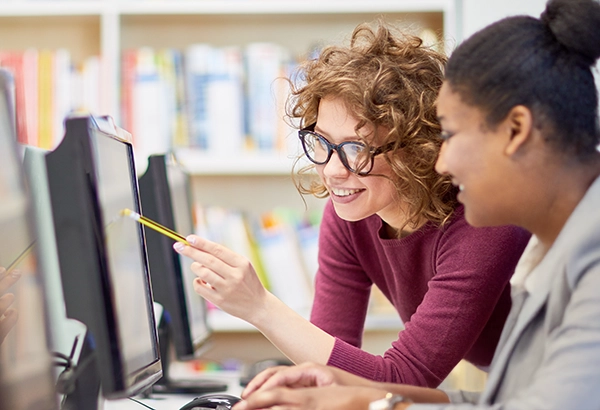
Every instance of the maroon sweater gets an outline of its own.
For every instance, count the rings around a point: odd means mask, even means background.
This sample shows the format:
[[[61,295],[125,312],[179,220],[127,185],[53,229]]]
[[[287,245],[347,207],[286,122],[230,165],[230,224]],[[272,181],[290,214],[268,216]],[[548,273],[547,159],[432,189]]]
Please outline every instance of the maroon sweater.
[[[403,239],[387,239],[382,220],[376,215],[357,222],[347,222],[337,216],[330,201],[325,208],[319,239],[319,269],[316,276],[316,292],[311,317],[312,322],[336,338],[328,364],[372,380],[432,387],[438,386],[460,360],[465,359],[479,366],[489,366],[510,306],[510,278],[518,260],[530,237],[528,232],[516,227],[475,228],[466,223],[462,205],[457,209],[452,220],[442,230],[429,223]],[[364,325],[372,284],[376,285],[396,308],[405,327],[382,357],[360,350]]]

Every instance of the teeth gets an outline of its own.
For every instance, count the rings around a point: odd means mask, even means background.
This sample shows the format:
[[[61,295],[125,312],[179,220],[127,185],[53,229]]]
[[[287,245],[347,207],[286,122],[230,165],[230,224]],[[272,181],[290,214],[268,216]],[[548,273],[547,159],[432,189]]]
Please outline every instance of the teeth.
[[[463,191],[464,190],[464,186],[463,184],[459,184],[458,189],[459,187],[459,191]]]
[[[337,196],[348,196],[356,193],[360,191],[361,190],[355,189],[341,189],[331,188],[331,191]]]

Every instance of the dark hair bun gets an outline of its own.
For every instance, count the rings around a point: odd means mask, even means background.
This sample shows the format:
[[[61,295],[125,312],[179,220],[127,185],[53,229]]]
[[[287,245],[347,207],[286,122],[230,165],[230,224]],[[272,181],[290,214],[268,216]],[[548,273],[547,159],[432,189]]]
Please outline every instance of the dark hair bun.
[[[546,6],[546,10],[541,14],[541,21],[547,25],[559,43],[560,43],[568,49],[582,56],[585,62],[592,66],[600,56],[600,3],[596,0],[549,0]]]

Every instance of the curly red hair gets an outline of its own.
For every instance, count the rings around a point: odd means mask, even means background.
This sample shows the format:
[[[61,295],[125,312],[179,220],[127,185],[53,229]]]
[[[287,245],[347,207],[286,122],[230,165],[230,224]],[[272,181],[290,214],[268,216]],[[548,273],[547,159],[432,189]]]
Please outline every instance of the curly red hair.
[[[381,145],[393,143],[395,148],[384,156],[393,170],[392,181],[396,187],[400,198],[407,204],[408,214],[407,225],[415,226],[425,219],[441,226],[450,218],[456,206],[456,191],[448,177],[439,175],[434,168],[442,142],[439,135],[440,127],[436,116],[435,101],[444,78],[444,67],[447,59],[443,54],[423,45],[422,40],[415,36],[396,33],[383,20],[378,20],[375,28],[366,23],[357,26],[352,34],[349,46],[329,46],[324,48],[316,59],[304,61],[299,67],[297,74],[301,81],[292,86],[287,115],[293,119],[299,119],[301,128],[316,122],[319,104],[324,97],[341,98],[358,122],[355,130],[358,137],[364,140],[359,131],[365,124],[371,124],[377,129],[387,130]],[[324,197],[328,195],[324,185],[313,178],[309,184],[302,183],[303,177],[315,166],[311,165],[299,170],[295,178],[296,184],[301,193]]]

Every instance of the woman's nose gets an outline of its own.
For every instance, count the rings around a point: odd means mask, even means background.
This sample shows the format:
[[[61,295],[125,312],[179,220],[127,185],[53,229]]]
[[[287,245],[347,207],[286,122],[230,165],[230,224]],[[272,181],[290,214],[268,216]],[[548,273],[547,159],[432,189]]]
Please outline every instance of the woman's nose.
[[[446,142],[444,142],[441,147],[438,156],[435,166],[435,171],[442,175],[448,173],[448,171],[445,160],[446,146]]]
[[[328,162],[323,166],[323,173],[329,177],[338,177],[342,176],[346,177],[351,172],[343,164],[337,151],[334,151],[331,156]]]

